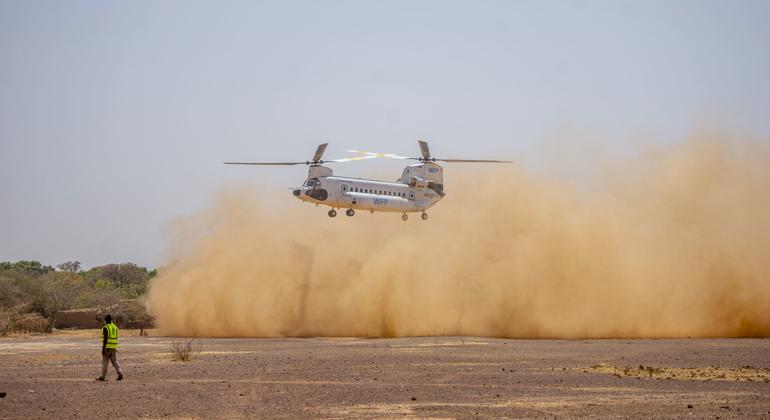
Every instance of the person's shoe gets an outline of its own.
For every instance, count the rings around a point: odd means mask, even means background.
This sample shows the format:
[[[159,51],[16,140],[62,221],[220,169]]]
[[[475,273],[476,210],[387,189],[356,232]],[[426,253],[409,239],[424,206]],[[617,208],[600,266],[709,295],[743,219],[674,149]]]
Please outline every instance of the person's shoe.
[[[97,381],[105,381],[105,378],[103,377],[98,377],[94,379]]]
[[[118,381],[123,380],[123,376],[124,375],[120,374],[117,379]]]

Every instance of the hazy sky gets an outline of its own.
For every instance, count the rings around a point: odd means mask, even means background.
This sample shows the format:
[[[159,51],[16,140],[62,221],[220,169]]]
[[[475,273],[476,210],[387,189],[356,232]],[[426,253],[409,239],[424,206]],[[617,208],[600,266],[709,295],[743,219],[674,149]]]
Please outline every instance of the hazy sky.
[[[0,1],[0,260],[37,259],[52,265],[77,258],[87,265],[131,261],[152,267],[163,262],[164,226],[175,218],[201,211],[219,188],[252,180],[282,188],[301,184],[305,167],[273,169],[223,166],[222,160],[308,160],[319,142],[328,141],[327,157],[340,157],[348,147],[415,155],[417,138],[428,138],[436,155],[512,159],[525,164],[545,140],[556,136],[569,151],[570,130],[623,144],[641,133],[656,141],[676,141],[705,119],[767,139],[770,135],[770,1],[561,1],[395,1],[221,2]],[[392,161],[369,165],[358,163],[335,169],[344,174],[401,173]],[[301,206],[284,188],[273,198],[278,203]],[[325,211],[308,212],[325,222]]]

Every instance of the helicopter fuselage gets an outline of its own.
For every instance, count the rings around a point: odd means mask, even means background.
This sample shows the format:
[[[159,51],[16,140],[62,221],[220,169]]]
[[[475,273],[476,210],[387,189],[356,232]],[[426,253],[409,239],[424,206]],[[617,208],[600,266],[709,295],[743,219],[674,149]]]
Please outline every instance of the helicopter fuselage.
[[[293,189],[294,196],[301,200],[334,208],[394,212],[417,212],[426,210],[436,204],[444,196],[426,187],[420,188],[398,183],[387,182],[357,178],[351,178],[332,176],[316,178],[301,188]]]
[[[360,178],[334,176],[330,168],[322,166],[311,167],[307,179],[302,187],[293,190],[293,195],[303,201],[338,209],[348,209],[403,213],[416,212],[423,212],[434,205],[444,197],[442,178],[442,168],[434,163],[423,163],[406,167],[403,174],[396,182],[390,182]]]

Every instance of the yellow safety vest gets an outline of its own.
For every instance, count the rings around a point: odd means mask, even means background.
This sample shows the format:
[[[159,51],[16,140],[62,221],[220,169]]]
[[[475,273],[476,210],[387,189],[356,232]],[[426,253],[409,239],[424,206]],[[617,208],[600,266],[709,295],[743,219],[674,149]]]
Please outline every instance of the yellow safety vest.
[[[106,329],[107,327],[108,333],[107,342],[105,347],[108,349],[116,349],[118,346],[118,327],[112,323],[108,323],[110,324],[105,324]],[[102,331],[102,339],[104,339],[104,331]]]

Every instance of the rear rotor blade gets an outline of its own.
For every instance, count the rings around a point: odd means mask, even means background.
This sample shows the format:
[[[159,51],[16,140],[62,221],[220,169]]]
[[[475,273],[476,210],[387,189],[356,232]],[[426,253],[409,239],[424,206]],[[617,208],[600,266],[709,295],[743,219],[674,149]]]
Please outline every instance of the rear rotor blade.
[[[418,140],[418,142],[421,152],[423,159],[427,160],[430,159],[430,154],[427,142],[422,140]]]
[[[502,160],[496,160],[474,159],[448,159],[430,158],[431,161],[449,162],[462,163],[513,163],[512,161]]]

